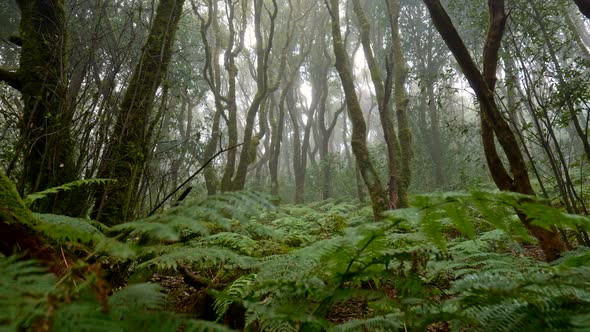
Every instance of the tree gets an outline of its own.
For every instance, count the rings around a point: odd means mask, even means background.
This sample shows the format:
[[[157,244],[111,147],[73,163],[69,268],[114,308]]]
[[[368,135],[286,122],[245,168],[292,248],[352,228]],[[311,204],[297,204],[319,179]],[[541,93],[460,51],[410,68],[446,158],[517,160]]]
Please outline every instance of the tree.
[[[278,6],[276,0],[272,1],[272,10],[267,9],[270,21],[270,25],[265,47],[262,31],[262,24],[263,0],[254,0],[254,24],[256,40],[256,80],[257,88],[256,93],[247,111],[243,140],[244,146],[241,151],[238,165],[235,171],[235,175],[231,180],[231,186],[224,189],[229,190],[240,190],[244,189],[248,167],[255,158],[257,146],[262,135],[254,135],[253,130],[257,113],[270,93],[275,91],[280,83],[281,75],[279,74],[273,82],[269,79],[270,54],[273,47],[273,42],[275,31],[275,23],[278,12]],[[280,67],[277,73],[281,73],[285,65],[286,57],[282,57]],[[227,178],[224,173],[224,179],[227,185]],[[233,170],[229,173],[233,174]]]
[[[303,33],[299,37],[299,44],[292,43],[293,38],[297,30],[302,29],[302,24],[308,20],[301,20],[307,16],[306,12],[302,17],[293,20],[292,2],[291,3],[287,25],[286,37],[283,54],[286,70],[282,79],[284,85],[281,91],[278,103],[278,116],[271,121],[271,137],[269,149],[269,159],[268,161],[271,185],[271,194],[279,196],[279,186],[278,175],[281,147],[285,123],[285,108],[288,98],[292,99],[299,82],[299,71],[311,49],[311,43],[306,43],[307,38]],[[292,49],[296,46],[299,46],[299,54],[295,55]],[[289,49],[289,54],[286,53]]]
[[[20,36],[11,38],[13,42],[21,47],[20,64],[16,72],[0,69],[0,79],[21,92],[24,107],[20,124],[20,145],[18,149],[24,153],[23,172],[19,192],[34,192],[75,180],[77,173],[74,164],[74,149],[70,131],[73,113],[66,103],[67,98],[66,79],[66,49],[67,39],[64,0],[51,1],[37,0],[19,0],[17,4],[21,12]],[[54,205],[50,203],[38,208],[42,211],[61,213],[67,213],[68,207],[61,205]]]
[[[99,177],[116,179],[117,183],[108,187],[98,195],[94,216],[99,220],[110,225],[126,221],[132,219],[138,202],[137,192],[144,168],[149,158],[150,146],[152,135],[153,114],[152,110],[156,93],[164,78],[170,61],[175,34],[182,11],[184,0],[160,0],[141,57],[134,70],[119,111],[114,130],[114,135],[102,161],[102,168],[99,172]]]
[[[429,10],[432,21],[457,61],[480,103],[481,134],[487,163],[493,179],[499,189],[530,195],[534,195],[524,160],[514,135],[498,108],[493,93],[496,81],[497,59],[506,22],[506,15],[503,0],[489,0],[489,26],[484,46],[483,61],[483,74],[477,67],[448,15],[439,0],[423,0]],[[547,260],[551,261],[557,258],[565,248],[556,229],[547,230],[535,225],[523,214],[517,211],[520,218],[525,226],[538,240]],[[505,167],[496,149],[495,138],[497,138],[508,160],[510,167],[510,174]]]
[[[389,23],[390,22],[392,50],[392,63],[394,74],[394,95],[396,103],[396,114],[400,147],[401,149],[400,153],[401,167],[398,187],[400,206],[405,208],[408,204],[407,194],[411,179],[411,163],[413,158],[412,141],[412,135],[408,119],[407,111],[409,100],[405,86],[407,75],[407,69],[401,43],[399,24],[400,9],[399,0],[389,0],[387,1]],[[393,184],[391,179],[389,184],[390,188]]]
[[[373,212],[375,219],[381,218],[381,213],[386,210],[388,205],[383,187],[373,164],[370,158],[366,140],[367,128],[362,110],[355,89],[351,66],[342,37],[340,29],[340,17],[339,0],[324,0],[331,18],[332,41],[335,58],[335,65],[340,77],[345,96],[346,104],[349,118],[352,124],[352,134],[351,143],[358,167],[362,177],[368,189],[371,199]]]

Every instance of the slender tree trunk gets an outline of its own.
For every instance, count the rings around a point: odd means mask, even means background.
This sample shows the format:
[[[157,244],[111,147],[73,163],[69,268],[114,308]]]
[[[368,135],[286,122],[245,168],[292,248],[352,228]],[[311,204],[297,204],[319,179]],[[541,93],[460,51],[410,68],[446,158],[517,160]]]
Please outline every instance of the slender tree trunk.
[[[330,0],[329,4],[326,2],[331,18],[332,36],[333,45],[336,62],[336,68],[339,74],[344,92],[349,117],[352,124],[352,134],[351,143],[353,152],[356,158],[361,175],[369,191],[371,199],[374,217],[376,219],[380,219],[382,212],[388,208],[388,201],[377,173],[371,160],[369,154],[366,141],[367,129],[363,114],[355,89],[350,61],[343,42],[340,29],[339,0]]]
[[[312,101],[312,104],[307,114],[307,121],[303,130],[303,139],[301,138],[300,127],[298,120],[298,116],[295,98],[293,94],[289,94],[287,97],[287,107],[289,112],[291,124],[293,128],[293,164],[295,183],[295,203],[300,204],[304,203],[305,191],[305,180],[307,165],[309,145],[311,134],[311,128],[317,103]]]
[[[295,75],[284,88],[280,95],[278,109],[278,117],[273,122],[271,128],[272,134],[271,139],[270,150],[269,167],[271,182],[271,194],[279,197],[279,182],[278,177],[279,161],[281,149],[281,142],[283,138],[283,134],[285,121],[285,106],[287,95],[292,93],[292,87]]]
[[[565,96],[566,105],[575,129],[583,145],[585,153],[587,158],[590,159],[590,142],[588,139],[588,133],[580,124],[573,100],[572,101],[569,85],[565,78],[561,65],[557,57],[556,51],[550,36],[543,22],[542,18],[535,5],[531,0],[528,0],[529,3],[532,9],[533,17],[538,24],[543,36],[552,62],[555,68],[559,82],[560,88],[566,91]],[[585,6],[589,4],[585,2],[590,2],[590,0],[586,1],[578,0],[581,4],[583,1]]]
[[[445,184],[445,179],[442,137],[440,131],[440,125],[439,112],[433,86],[430,84],[426,87],[428,98],[428,111],[430,122],[430,152],[433,164],[433,175],[436,188],[440,188]]]
[[[238,33],[235,28],[235,6],[237,3],[231,0],[226,0],[226,7],[228,10],[228,29],[229,27],[228,45],[224,53],[224,66],[228,76],[227,78],[228,90],[226,95],[228,116],[227,122],[228,130],[228,146],[234,146],[238,144],[237,104],[236,99],[236,78],[238,73],[238,69],[236,63],[236,58],[242,50],[246,24],[247,23],[246,14],[246,2],[242,2],[242,28]],[[230,191],[232,188],[232,179],[234,175],[237,155],[237,149],[232,149],[226,153],[227,158],[221,182],[221,191]]]
[[[240,155],[239,161],[234,178],[232,179],[231,190],[242,190],[245,185],[246,177],[249,165],[255,159],[257,147],[261,138],[260,134],[256,135],[253,133],[254,121],[261,105],[263,104],[269,93],[275,89],[270,86],[268,75],[269,55],[272,49],[275,29],[275,22],[278,11],[276,0],[273,0],[273,10],[269,12],[270,20],[270,28],[266,46],[263,46],[262,25],[263,0],[254,0],[254,8],[256,47],[257,71],[256,75],[257,91],[251,104],[248,109],[246,117],[246,124],[244,130],[243,146]],[[278,72],[282,72],[282,67]]]
[[[407,70],[404,55],[402,49],[399,31],[399,15],[400,9],[399,0],[388,0],[389,17],[391,26],[394,81],[394,92],[396,104],[396,113],[398,129],[399,141],[401,149],[401,164],[399,182],[399,199],[401,207],[408,207],[408,199],[407,195],[411,179],[411,163],[413,159],[412,136],[407,114],[409,99],[406,91],[405,84],[407,74]]]
[[[362,8],[359,0],[353,0],[353,8],[360,25],[360,39],[363,50],[369,69],[377,100],[377,105],[385,142],[387,147],[388,169],[388,208],[394,209],[407,206],[407,196],[400,185],[402,182],[400,178],[402,151],[395,130],[393,116],[393,110],[390,103],[393,80],[392,70],[388,70],[385,80],[382,79],[381,71],[372,50],[370,38],[370,29],[371,25]],[[388,62],[391,62],[393,57],[392,46],[390,46]]]

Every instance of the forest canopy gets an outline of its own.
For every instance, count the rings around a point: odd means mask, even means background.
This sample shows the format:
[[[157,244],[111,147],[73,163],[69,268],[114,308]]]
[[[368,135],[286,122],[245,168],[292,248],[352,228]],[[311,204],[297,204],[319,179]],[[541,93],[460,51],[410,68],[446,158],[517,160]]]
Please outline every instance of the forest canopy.
[[[0,308],[0,327],[11,330],[305,331],[469,331],[590,330],[589,207],[590,155],[590,0],[572,0],[5,0],[0,3]]]

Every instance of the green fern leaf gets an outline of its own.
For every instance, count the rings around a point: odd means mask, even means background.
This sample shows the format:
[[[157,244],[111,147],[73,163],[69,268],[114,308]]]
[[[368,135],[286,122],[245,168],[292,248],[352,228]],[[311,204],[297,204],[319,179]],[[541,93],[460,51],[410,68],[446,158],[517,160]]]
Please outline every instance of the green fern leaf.
[[[69,241],[82,243],[88,245],[95,244],[104,238],[103,232],[97,228],[90,222],[86,220],[59,215],[33,213],[33,216],[37,218],[41,223],[35,227],[42,231],[51,239],[60,244]]]
[[[82,186],[91,185],[104,185],[108,183],[117,182],[113,179],[82,179],[76,181],[70,182],[60,186],[49,188],[45,190],[37,192],[27,195],[24,201],[26,205],[30,207],[32,203],[38,200],[43,199],[49,196],[49,195],[56,194],[60,192],[74,189]]]
[[[35,261],[29,260],[19,260],[18,256],[13,256],[9,257],[0,257],[0,309],[0,328],[4,328],[8,330],[21,330],[31,325],[35,319],[47,316],[48,298],[49,295],[55,293],[55,277],[51,274],[47,274],[45,269],[38,266]]]

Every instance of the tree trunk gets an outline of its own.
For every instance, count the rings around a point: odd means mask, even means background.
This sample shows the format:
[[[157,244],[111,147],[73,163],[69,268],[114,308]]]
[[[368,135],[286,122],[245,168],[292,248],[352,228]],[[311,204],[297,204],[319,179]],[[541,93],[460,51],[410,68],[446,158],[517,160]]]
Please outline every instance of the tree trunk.
[[[401,164],[399,180],[399,197],[400,207],[405,207],[409,206],[407,194],[411,180],[411,163],[413,159],[412,136],[407,114],[407,110],[409,101],[405,86],[407,71],[404,55],[402,49],[399,31],[399,15],[400,9],[399,0],[387,0],[391,30],[394,78],[394,92],[396,104],[396,112],[400,149],[401,147]]]
[[[171,56],[174,37],[182,11],[184,0],[160,0],[150,31],[139,62],[135,68],[122,102],[109,152],[103,160],[105,164],[101,177],[117,179],[117,183],[107,188],[98,198],[96,206],[97,210],[95,216],[98,220],[108,225],[124,222],[132,219],[137,205],[137,189],[142,177],[143,170],[148,160],[152,133],[149,127],[153,117],[152,111],[155,95],[166,73]]]
[[[231,190],[242,190],[245,184],[248,167],[254,160],[261,135],[255,135],[253,131],[255,119],[260,107],[267,97],[268,93],[274,89],[270,87],[268,76],[269,54],[272,49],[275,29],[275,21],[278,11],[276,0],[273,0],[273,10],[268,12],[270,19],[270,26],[268,38],[266,42],[266,46],[263,46],[262,25],[263,0],[254,0],[254,9],[256,45],[256,58],[257,62],[256,69],[256,76],[257,90],[252,102],[249,107],[246,116],[246,124],[244,130],[243,146],[241,150],[239,162],[234,177],[231,182]],[[282,67],[278,72],[282,72]]]
[[[21,44],[20,64],[16,73],[0,69],[0,79],[21,92],[24,106],[20,132],[24,155],[24,170],[19,191],[22,193],[39,191],[75,180],[79,176],[75,166],[73,142],[71,138],[71,126],[73,111],[67,104],[66,71],[66,47],[67,41],[65,5],[63,0],[48,1],[36,0],[19,0],[17,3],[21,12],[19,44]],[[47,199],[36,206],[39,211],[70,214],[72,206],[71,196],[66,194],[59,199]],[[74,208],[79,204],[73,202]]]
[[[490,23],[484,47],[484,68],[483,75],[478,69],[448,15],[439,0],[423,0],[429,10],[432,21],[456,59],[480,102],[482,133],[482,138],[486,160],[494,181],[500,190],[511,191],[529,195],[534,195],[524,160],[513,133],[500,112],[494,99],[493,92],[496,80],[496,73],[498,54],[506,20],[503,0],[489,1]],[[532,225],[530,219],[517,211],[520,218],[525,226],[538,240],[547,260],[551,261],[559,257],[559,255],[565,248],[556,229],[548,230]],[[510,176],[496,150],[494,135],[496,136],[508,160],[512,174]]]
[[[393,78],[391,71],[389,69],[384,82],[380,69],[372,50],[370,38],[370,23],[363,10],[359,0],[353,0],[353,9],[359,22],[360,30],[360,39],[364,54],[367,62],[375,92],[380,120],[387,149],[388,167],[388,208],[393,209],[407,206],[407,200],[401,201],[400,198],[407,196],[400,185],[401,160],[402,154],[398,138],[395,131],[393,116],[393,111],[390,103]],[[393,53],[390,44],[388,62],[392,60]]]
[[[366,135],[367,129],[362,110],[356,93],[352,75],[351,65],[342,38],[340,28],[339,0],[330,0],[330,4],[326,3],[331,17],[331,21],[333,45],[336,62],[336,68],[339,74],[344,92],[349,117],[352,124],[352,134],[351,143],[353,152],[356,158],[361,175],[369,191],[371,199],[374,217],[376,219],[380,219],[382,213],[388,206],[383,188],[373,164],[370,158],[366,140]]]
[[[440,127],[439,110],[437,106],[437,101],[434,92],[434,88],[431,82],[426,88],[428,112],[430,121],[430,153],[433,164],[433,174],[435,187],[439,189],[445,184],[445,175],[444,166],[442,137],[440,133]]]

